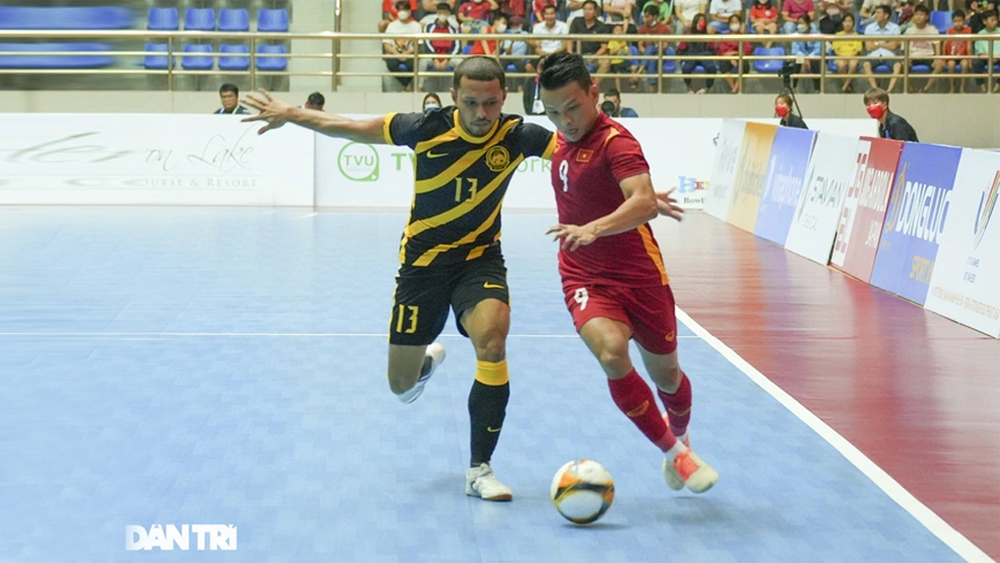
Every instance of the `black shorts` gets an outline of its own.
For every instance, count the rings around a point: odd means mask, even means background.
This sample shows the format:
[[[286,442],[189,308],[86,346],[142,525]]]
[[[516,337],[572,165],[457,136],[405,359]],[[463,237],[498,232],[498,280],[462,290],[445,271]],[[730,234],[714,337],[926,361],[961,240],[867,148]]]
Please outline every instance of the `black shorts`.
[[[399,268],[389,330],[389,343],[400,345],[427,345],[433,342],[443,330],[449,313],[449,307],[455,312],[457,329],[464,336],[468,336],[461,324],[461,315],[483,300],[491,298],[500,300],[509,305],[509,295],[506,277],[507,272],[499,244],[490,247],[479,259],[440,266],[416,267],[404,264]]]

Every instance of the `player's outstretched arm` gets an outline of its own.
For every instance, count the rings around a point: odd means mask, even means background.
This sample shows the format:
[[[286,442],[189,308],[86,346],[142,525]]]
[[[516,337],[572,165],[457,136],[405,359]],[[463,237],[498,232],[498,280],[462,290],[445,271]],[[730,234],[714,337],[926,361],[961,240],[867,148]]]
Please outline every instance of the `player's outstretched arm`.
[[[593,243],[597,238],[615,235],[635,229],[658,216],[659,212],[658,200],[653,188],[649,173],[644,173],[626,178],[619,183],[626,200],[613,212],[581,226],[559,224],[548,230],[547,234],[555,234],[555,239],[562,239],[562,248],[572,250]]]
[[[328,136],[344,138],[355,141],[371,144],[385,143],[384,130],[384,117],[365,120],[353,120],[325,112],[292,106],[274,97],[266,90],[260,88],[257,94],[248,93],[241,102],[261,112],[256,115],[243,119],[244,122],[261,121],[267,122],[257,133],[262,134],[270,130],[279,128],[286,123],[292,123]]]

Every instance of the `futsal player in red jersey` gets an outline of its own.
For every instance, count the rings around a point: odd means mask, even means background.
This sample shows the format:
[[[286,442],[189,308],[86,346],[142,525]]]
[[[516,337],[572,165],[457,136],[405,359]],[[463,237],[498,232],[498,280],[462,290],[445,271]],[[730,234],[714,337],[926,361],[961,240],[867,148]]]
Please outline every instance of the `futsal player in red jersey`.
[[[560,242],[559,266],[566,302],[577,330],[606,373],[611,395],[619,409],[665,454],[663,473],[670,487],[678,491],[686,486],[697,494],[708,490],[718,481],[718,473],[690,450],[687,430],[691,407],[691,385],[678,363],[674,301],[661,254],[648,222],[661,213],[680,220],[682,211],[669,194],[655,194],[641,146],[626,128],[597,110],[599,92],[581,56],[559,52],[545,58],[540,79],[542,99],[548,116],[559,131],[556,151],[552,158],[552,182],[555,192],[559,223],[550,230]],[[634,338],[668,415],[663,416],[647,383],[637,374],[629,356],[629,340]]]

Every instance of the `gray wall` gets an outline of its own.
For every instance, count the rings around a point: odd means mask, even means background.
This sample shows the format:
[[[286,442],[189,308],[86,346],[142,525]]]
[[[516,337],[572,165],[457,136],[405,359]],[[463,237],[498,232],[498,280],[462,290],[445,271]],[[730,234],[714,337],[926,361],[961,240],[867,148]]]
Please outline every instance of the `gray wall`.
[[[908,119],[916,129],[921,141],[975,148],[1000,148],[1000,96],[979,94],[957,95],[893,95],[890,108]],[[0,112],[119,113],[173,112],[178,113],[210,113],[220,106],[215,92],[116,92],[0,91]],[[649,95],[625,94],[623,102],[644,117],[727,117],[772,118],[773,99],[771,95],[683,95]],[[419,93],[344,92],[330,93],[330,87],[316,86],[327,98],[327,111],[342,113],[366,113],[375,114],[419,109],[423,95]],[[860,95],[828,95],[800,95],[799,102],[806,120],[810,118],[865,118]],[[281,93],[280,97],[296,104],[303,104],[312,87],[289,93]],[[522,113],[520,94],[511,93],[504,111]],[[447,105],[451,98],[445,93],[442,98]]]

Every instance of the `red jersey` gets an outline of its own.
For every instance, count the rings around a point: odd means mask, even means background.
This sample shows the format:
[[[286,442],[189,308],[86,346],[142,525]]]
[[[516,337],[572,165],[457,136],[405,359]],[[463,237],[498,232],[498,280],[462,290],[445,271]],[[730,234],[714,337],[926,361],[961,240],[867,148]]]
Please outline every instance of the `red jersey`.
[[[626,128],[602,113],[591,132],[579,142],[569,143],[560,132],[557,138],[557,148],[552,158],[552,180],[560,223],[581,226],[615,211],[626,200],[619,183],[624,179],[649,172],[649,167],[639,143]],[[589,245],[579,247],[576,251],[559,250],[559,270],[564,282],[634,287],[669,284],[658,245],[648,223],[631,231],[599,238]]]
[[[485,1],[478,3],[468,2],[462,5],[459,9],[459,14],[477,20],[485,21],[489,19],[489,16],[492,11],[492,5]]]

